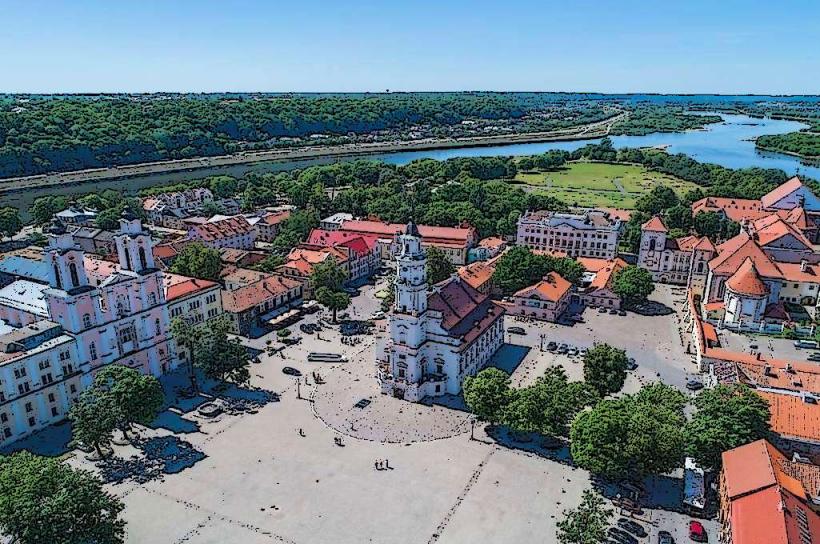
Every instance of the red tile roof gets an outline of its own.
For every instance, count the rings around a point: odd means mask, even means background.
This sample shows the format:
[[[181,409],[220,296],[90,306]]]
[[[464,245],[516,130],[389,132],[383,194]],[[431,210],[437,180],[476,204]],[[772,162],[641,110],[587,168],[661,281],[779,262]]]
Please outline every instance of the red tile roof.
[[[710,270],[719,275],[730,275],[737,271],[747,258],[751,258],[754,263],[758,273],[764,277],[775,278],[781,277],[781,273],[776,264],[750,236],[745,231],[718,246],[718,255],[709,262]]]
[[[195,234],[195,237],[204,241],[210,241],[244,235],[251,233],[254,229],[243,216],[236,216],[216,221],[189,226],[189,231]]]
[[[782,184],[761,198],[761,203],[764,208],[771,208],[781,200],[787,196],[803,187],[803,185],[799,177],[795,176]]]
[[[507,242],[503,239],[499,237],[489,237],[483,239],[478,242],[478,247],[486,248],[492,250],[497,250],[505,246],[506,246]]]
[[[211,288],[218,287],[217,283],[212,281],[184,276],[165,272],[163,275],[163,284],[166,301],[171,301]]]
[[[811,242],[805,237],[801,231],[781,218],[778,214],[774,213],[756,220],[751,223],[750,227],[756,236],[758,243],[762,246],[766,246],[788,235],[792,236],[796,239],[808,250],[812,247]]]
[[[763,214],[762,206],[759,200],[729,198],[719,197],[706,197],[692,203],[691,207],[693,215],[704,211],[717,212],[722,211],[728,218],[736,222],[756,219]]]
[[[499,319],[503,318],[505,311],[503,307],[490,300],[489,295],[481,293],[457,276],[436,284],[428,298],[428,309],[442,313],[442,327],[452,336],[459,338],[461,342],[460,350],[465,349]]]
[[[353,232],[338,230],[313,229],[310,233],[306,242],[307,244],[319,246],[331,246],[329,247],[341,246],[350,248],[357,256],[361,257],[375,250],[378,244],[378,237],[373,235],[364,235]]]
[[[668,232],[667,228],[659,216],[654,216],[642,225],[640,229],[652,232]]]
[[[271,226],[279,224],[283,222],[291,216],[291,212],[287,210],[285,211],[277,212],[273,212],[263,215],[260,220],[266,224]]]
[[[438,245],[447,243],[462,247],[475,238],[477,232],[471,227],[441,227],[422,225],[418,225],[419,233],[425,242]],[[368,221],[355,220],[344,222],[340,230],[342,231],[373,235],[383,238],[392,237],[403,232],[406,226],[402,224],[392,224],[375,221]]]
[[[765,296],[769,293],[769,289],[762,280],[759,275],[752,259],[747,257],[740,267],[726,282],[726,287],[739,294],[757,297]]]

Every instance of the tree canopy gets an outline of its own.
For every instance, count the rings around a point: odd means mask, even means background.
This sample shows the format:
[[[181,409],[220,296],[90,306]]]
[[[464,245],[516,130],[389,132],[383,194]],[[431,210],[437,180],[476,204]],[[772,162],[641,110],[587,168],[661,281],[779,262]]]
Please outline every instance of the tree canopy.
[[[74,469],[56,459],[40,457],[24,451],[0,458],[0,531],[20,544],[38,544],[51,543],[72,544],[119,544],[124,542],[125,522],[119,517],[124,508],[120,500],[103,490],[102,484],[97,477],[86,471]]]
[[[198,242],[194,242],[185,246],[179,253],[174,260],[172,265],[170,271],[174,273],[186,276],[215,281],[219,279],[221,270],[221,263],[219,251],[215,249],[209,248]]]
[[[593,490],[588,489],[583,492],[582,503],[575,509],[563,511],[564,518],[558,522],[558,543],[563,544],[599,544],[606,541],[608,524],[614,514],[612,510],[606,507],[604,499]]]
[[[667,472],[681,465],[685,443],[684,426],[686,421],[683,411],[686,402],[683,394],[667,385],[653,384],[643,388],[639,393],[601,401],[591,409],[580,413],[572,423],[570,435],[572,459],[581,467],[593,473],[613,480],[630,479],[639,479],[649,474],[659,474]]]
[[[628,359],[625,351],[603,343],[593,345],[584,356],[583,365],[585,383],[597,392],[599,396],[604,397],[609,394],[620,391],[625,383]]]
[[[573,283],[577,283],[583,274],[584,270],[581,264],[570,258],[558,258],[547,255],[537,255],[524,246],[515,246],[501,256],[498,261],[493,276],[493,284],[505,294],[510,294],[536,283],[549,273],[555,271],[567,280]]]
[[[476,376],[467,376],[463,383],[463,394],[466,404],[478,419],[494,424],[502,421],[504,417],[504,412],[511,399],[510,378],[507,373],[499,369],[491,367],[480,371]]]
[[[613,292],[619,296],[627,307],[632,307],[646,302],[647,298],[654,290],[654,285],[651,274],[647,270],[635,265],[629,265],[616,271],[613,277],[612,284]]]
[[[746,385],[737,385],[721,385],[701,391],[695,398],[694,403],[696,411],[686,429],[688,454],[694,457],[702,467],[720,469],[722,452],[768,436],[770,413],[768,402]]]
[[[454,273],[455,267],[445,253],[437,247],[432,246],[426,249],[428,283],[435,284],[448,278]]]

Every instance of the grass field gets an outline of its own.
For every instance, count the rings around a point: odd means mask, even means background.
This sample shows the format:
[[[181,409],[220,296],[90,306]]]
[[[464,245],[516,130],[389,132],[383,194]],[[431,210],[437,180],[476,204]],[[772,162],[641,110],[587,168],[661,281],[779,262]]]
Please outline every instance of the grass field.
[[[516,180],[530,186],[533,192],[553,196],[571,205],[590,207],[598,206],[630,209],[634,208],[636,199],[656,185],[661,184],[673,188],[679,195],[699,186],[666,174],[651,171],[642,166],[619,164],[588,162],[574,162],[556,171],[518,173]]]

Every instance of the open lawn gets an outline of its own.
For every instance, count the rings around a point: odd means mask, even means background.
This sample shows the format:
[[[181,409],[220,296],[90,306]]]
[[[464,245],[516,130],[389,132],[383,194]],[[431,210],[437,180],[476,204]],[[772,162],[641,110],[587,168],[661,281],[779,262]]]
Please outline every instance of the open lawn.
[[[518,173],[516,180],[530,186],[533,192],[554,196],[571,205],[616,207],[630,209],[634,208],[637,198],[657,184],[661,184],[671,187],[679,194],[698,187],[696,184],[682,180],[673,176],[653,171],[641,166],[634,165],[578,161],[569,163],[566,167],[553,171]]]

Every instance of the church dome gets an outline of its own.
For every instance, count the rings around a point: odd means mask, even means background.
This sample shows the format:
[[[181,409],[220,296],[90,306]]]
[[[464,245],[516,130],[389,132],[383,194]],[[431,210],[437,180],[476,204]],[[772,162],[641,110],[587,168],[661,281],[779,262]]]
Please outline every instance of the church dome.
[[[408,235],[416,237],[420,237],[420,234],[417,226],[413,220],[411,219],[408,223],[405,230],[405,234]]]
[[[744,295],[754,297],[762,297],[768,295],[769,290],[761,278],[751,258],[747,258],[736,272],[727,280],[726,285],[728,289],[740,295]]]

